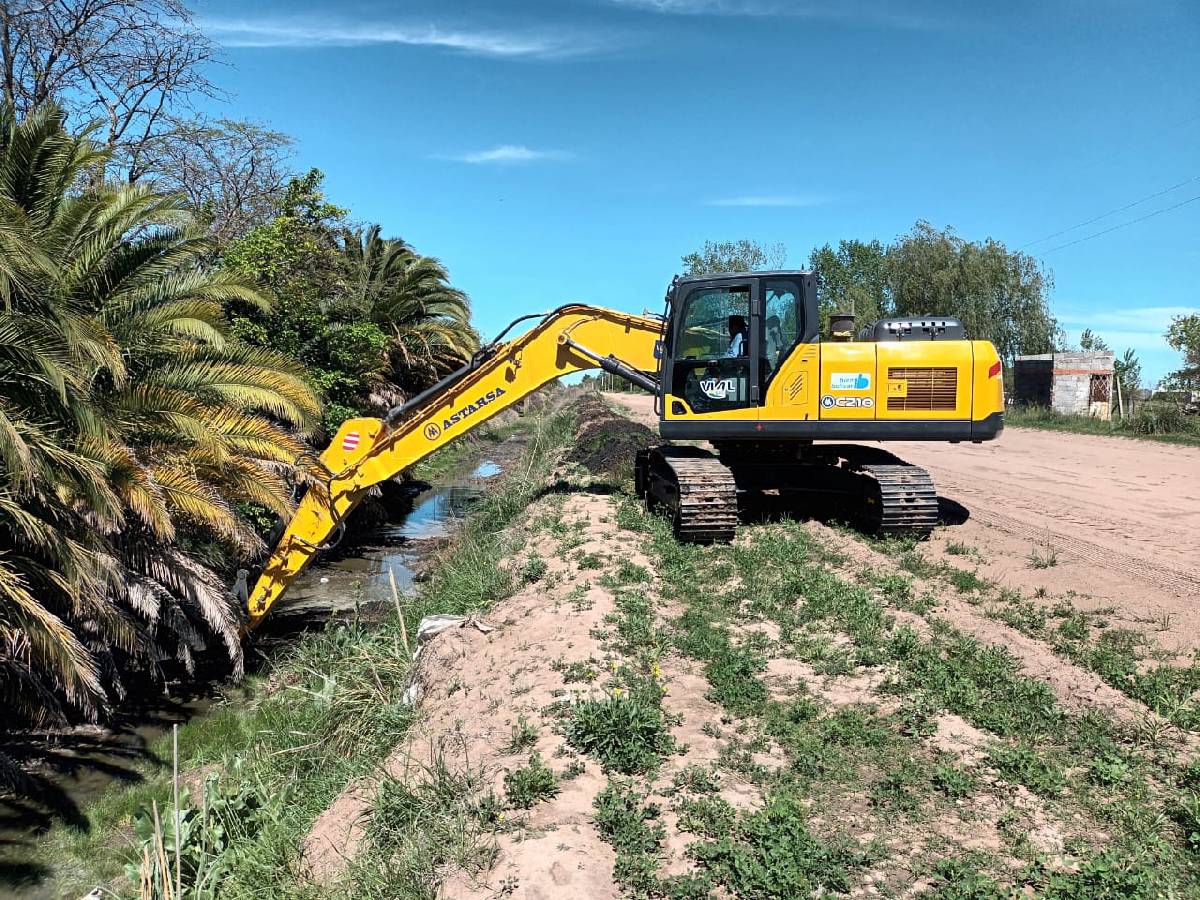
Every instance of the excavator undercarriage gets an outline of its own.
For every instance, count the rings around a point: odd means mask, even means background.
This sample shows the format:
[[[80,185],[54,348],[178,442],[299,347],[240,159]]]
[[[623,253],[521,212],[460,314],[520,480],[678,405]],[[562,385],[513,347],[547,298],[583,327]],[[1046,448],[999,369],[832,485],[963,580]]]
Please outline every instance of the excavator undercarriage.
[[[650,508],[662,511],[672,520],[677,538],[693,542],[730,542],[740,520],[780,513],[798,514],[846,522],[872,534],[928,534],[939,522],[937,491],[928,472],[877,448],[849,445],[718,445],[716,453],[692,445],[662,445],[640,451],[635,461],[635,488]]]

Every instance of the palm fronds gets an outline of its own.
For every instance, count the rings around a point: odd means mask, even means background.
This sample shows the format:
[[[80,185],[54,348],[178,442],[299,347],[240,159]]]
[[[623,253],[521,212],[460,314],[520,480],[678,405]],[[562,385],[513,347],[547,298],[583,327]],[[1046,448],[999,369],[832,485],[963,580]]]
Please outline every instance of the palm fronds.
[[[244,346],[231,337],[223,311],[231,301],[266,309],[271,304],[253,286],[230,272],[205,270],[212,244],[192,225],[181,201],[144,186],[99,187],[89,175],[106,160],[87,133],[67,134],[61,113],[49,107],[19,120],[0,104],[0,490],[0,709],[24,719],[97,717],[130,679],[161,678],[166,660],[190,670],[199,654],[220,646],[235,673],[242,669],[237,617],[210,556],[195,550],[216,545],[231,564],[263,547],[239,511],[247,502],[285,516],[291,509],[292,463],[304,448],[299,436],[319,419],[320,405],[299,364],[269,350]]]

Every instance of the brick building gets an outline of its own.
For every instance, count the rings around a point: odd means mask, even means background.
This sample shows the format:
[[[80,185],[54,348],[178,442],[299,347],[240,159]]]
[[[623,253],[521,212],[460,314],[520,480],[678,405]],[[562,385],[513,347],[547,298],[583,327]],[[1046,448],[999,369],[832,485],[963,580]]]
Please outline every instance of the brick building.
[[[1110,419],[1113,400],[1114,353],[1107,351],[1073,351],[1016,357],[1014,372],[1014,401],[1020,404],[1048,407],[1060,413]]]

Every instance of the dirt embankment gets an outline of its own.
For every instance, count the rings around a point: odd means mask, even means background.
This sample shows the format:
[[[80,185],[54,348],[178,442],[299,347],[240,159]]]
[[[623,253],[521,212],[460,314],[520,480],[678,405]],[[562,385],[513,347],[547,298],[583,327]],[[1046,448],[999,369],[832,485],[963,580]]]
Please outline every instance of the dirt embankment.
[[[996,441],[981,445],[891,441],[885,445],[892,453],[931,472],[941,496],[962,507],[968,518],[936,532],[926,550],[937,559],[961,565],[962,557],[947,551],[965,544],[980,575],[1004,586],[1031,594],[1049,606],[1067,597],[1081,609],[1106,611],[1122,625],[1150,633],[1164,649],[1186,653],[1200,648],[1200,450],[1131,439],[1010,428]],[[652,427],[657,422],[650,396],[610,394],[608,399],[628,409],[634,419]]]
[[[1034,637],[983,613],[976,593],[949,588],[942,574],[913,578],[862,539],[815,523],[746,526],[732,547],[681,547],[613,487],[626,478],[635,450],[657,439],[647,425],[648,397],[612,397],[641,411],[642,425],[626,421],[593,398],[582,399],[578,437],[555,475],[504,538],[505,564],[518,586],[511,597],[424,645],[416,670],[419,723],[389,757],[381,775],[352,784],[317,821],[304,846],[305,865],[315,881],[334,885],[372,850],[387,784],[419,785],[444,770],[459,774],[470,850],[441,860],[428,876],[443,898],[556,897],[902,895],[964,883],[1033,891],[1057,877],[1063,890],[1121,889],[1146,877],[1173,889],[1188,878],[1186,823],[1172,792],[1195,739]],[[626,772],[571,736],[588,703],[617,709],[638,690],[642,716],[660,709],[670,740],[654,746],[655,763]],[[1066,596],[1073,560],[1036,570]],[[1008,553],[978,565],[1017,569],[1030,548],[1010,543]],[[645,718],[614,726],[605,737],[618,745],[649,725]],[[984,537],[1000,542],[1008,532],[968,508]],[[1148,829],[1157,835],[1155,859],[1133,859]],[[940,536],[922,552],[947,553],[948,538]],[[1125,597],[1130,620],[1144,614]]]

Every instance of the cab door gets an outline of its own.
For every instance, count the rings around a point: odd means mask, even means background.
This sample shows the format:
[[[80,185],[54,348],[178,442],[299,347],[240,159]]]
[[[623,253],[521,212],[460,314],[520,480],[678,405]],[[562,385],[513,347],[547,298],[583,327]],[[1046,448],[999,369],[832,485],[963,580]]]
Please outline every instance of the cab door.
[[[753,279],[696,285],[681,301],[679,315],[672,336],[669,394],[672,399],[666,403],[665,418],[689,418],[698,414],[723,419],[752,419],[757,417],[759,400],[759,354],[752,349],[760,346],[761,317],[755,314],[758,309],[758,282]]]
[[[815,343],[817,323],[808,321],[813,315],[807,307],[816,308],[815,296],[805,303],[805,292],[815,292],[815,285],[804,272],[762,278],[762,339],[759,370],[763,396],[760,420],[800,421],[817,418],[820,343]]]

